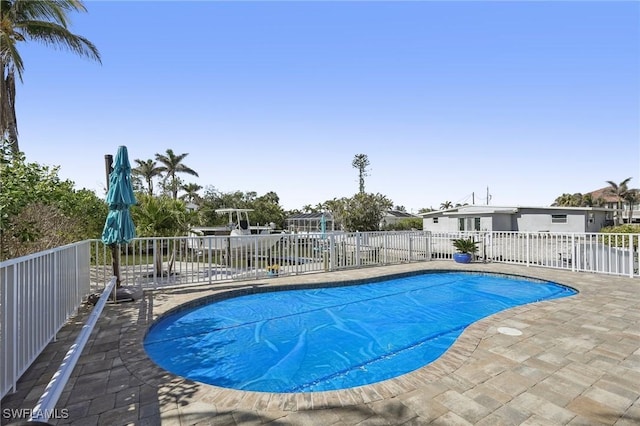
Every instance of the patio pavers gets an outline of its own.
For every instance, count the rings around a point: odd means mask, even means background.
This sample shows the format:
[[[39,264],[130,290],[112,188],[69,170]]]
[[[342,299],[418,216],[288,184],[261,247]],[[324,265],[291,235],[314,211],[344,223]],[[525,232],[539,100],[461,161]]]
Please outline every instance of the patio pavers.
[[[68,409],[68,419],[50,419],[51,424],[104,425],[259,425],[415,425],[427,424],[528,425],[623,425],[640,424],[640,280],[635,279],[502,264],[481,264],[460,265],[447,261],[428,262],[260,280],[182,288],[146,293],[142,300],[129,304],[107,305],[57,405],[58,409]],[[517,307],[491,316],[472,324],[443,356],[429,365],[406,375],[372,385],[339,391],[304,394],[277,394],[238,391],[211,386],[178,377],[159,368],[145,354],[141,341],[150,323],[164,312],[183,303],[236,288],[253,288],[350,280],[419,270],[466,270],[508,273],[545,279],[573,286],[581,292],[576,296]],[[7,395],[2,401],[2,426],[18,419],[8,419],[6,409],[31,409],[77,335],[90,309],[84,306],[76,318],[62,329],[56,342],[52,342],[20,380],[16,393]],[[522,336],[510,336],[498,333],[498,327],[512,327],[523,331]]]

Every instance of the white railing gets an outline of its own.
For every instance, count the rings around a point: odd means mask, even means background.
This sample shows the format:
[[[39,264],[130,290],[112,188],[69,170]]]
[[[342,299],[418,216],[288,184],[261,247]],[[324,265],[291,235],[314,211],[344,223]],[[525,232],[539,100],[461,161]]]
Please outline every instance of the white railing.
[[[358,267],[430,260],[428,233],[420,231],[380,232],[279,234],[240,236],[175,237],[171,238],[140,238],[120,247],[120,275],[123,285],[132,285],[144,288],[154,288],[179,285],[223,282],[234,280],[256,279],[274,275],[294,275]],[[91,271],[92,281],[96,283],[106,282],[113,273],[110,248],[96,240],[92,251],[97,254],[97,261]]]
[[[442,259],[451,258],[455,250],[452,244],[454,238],[472,238],[478,242],[477,260],[561,269],[584,272],[635,277],[639,276],[638,267],[640,259],[640,234],[567,233],[489,232],[456,232],[454,233],[431,233],[431,245],[432,259]]]
[[[75,314],[83,299],[90,291],[89,271],[90,261],[90,243],[85,241],[6,261],[0,263],[0,398],[15,388],[18,378],[22,375],[71,316]]]
[[[116,277],[112,277],[111,281],[106,286],[77,338],[74,343],[67,352],[58,370],[55,372],[31,413],[29,422],[47,422],[51,416],[60,397],[72,373],[106,303],[116,285]]]

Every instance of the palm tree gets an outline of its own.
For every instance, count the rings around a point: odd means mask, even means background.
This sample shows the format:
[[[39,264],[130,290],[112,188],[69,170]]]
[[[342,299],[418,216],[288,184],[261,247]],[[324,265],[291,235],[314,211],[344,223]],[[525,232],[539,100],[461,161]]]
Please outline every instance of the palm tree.
[[[0,68],[2,72],[0,83],[0,139],[6,138],[14,155],[19,151],[17,122],[15,106],[16,91],[15,78],[16,71],[21,82],[24,65],[17,48],[19,42],[28,41],[36,41],[49,46],[64,48],[78,54],[100,62],[100,56],[96,47],[84,37],[71,33],[68,28],[69,21],[67,16],[68,12],[87,12],[81,0],[0,0]]]
[[[359,169],[359,193],[365,193],[364,178],[368,174],[366,169],[370,164],[367,154],[356,154],[352,162],[353,167]]]
[[[627,184],[632,178],[630,177],[617,184],[613,181],[605,181],[610,185],[607,189],[607,193],[617,198],[618,215],[616,215],[618,224],[622,224],[623,220],[622,215],[622,204],[626,194],[628,192],[628,188]]]
[[[450,201],[444,201],[446,202],[441,203],[440,208],[441,210],[445,210],[449,209],[453,207],[453,203]]]
[[[573,198],[571,194],[565,193],[564,192],[561,196],[557,197],[552,205],[553,206],[570,206]]]
[[[636,204],[640,202],[640,190],[636,189],[630,189],[625,194],[624,199],[629,205],[628,222],[630,225],[633,221],[633,209]]]
[[[193,183],[189,183],[181,186],[180,188],[186,193],[179,198],[189,203],[198,203],[202,198],[198,193],[203,187],[197,184]]]
[[[138,204],[131,209],[131,214],[136,225],[137,234],[142,237],[169,237],[183,235],[188,229],[188,216],[184,202],[177,200],[173,200],[167,197],[155,197],[147,195],[142,195],[138,200]],[[167,244],[167,248],[173,253],[168,261],[168,269],[170,274],[174,260],[175,241],[168,241],[160,239],[157,243],[160,247],[155,246],[154,253],[154,263],[157,276],[163,276],[163,244]]]
[[[163,165],[159,168],[162,172],[166,172],[165,181],[170,178],[169,186],[174,200],[176,200],[179,187],[179,180],[176,175],[178,173],[183,173],[199,177],[198,173],[182,163],[182,162],[189,153],[184,153],[179,155],[175,155],[171,148],[166,150],[166,155],[160,154],[156,154],[156,160]]]
[[[161,176],[162,172],[161,168],[157,164],[157,162],[151,159],[145,161],[138,159],[133,160],[139,165],[131,170],[134,176],[138,176],[144,179],[147,185],[147,191],[148,195],[153,196],[153,178],[157,176]]]

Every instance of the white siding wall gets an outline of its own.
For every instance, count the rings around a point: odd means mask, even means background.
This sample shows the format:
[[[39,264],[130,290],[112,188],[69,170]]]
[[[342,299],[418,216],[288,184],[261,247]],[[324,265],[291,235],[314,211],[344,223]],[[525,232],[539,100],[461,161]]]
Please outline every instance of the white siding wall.
[[[465,224],[465,231],[474,231],[475,218],[480,217],[480,231],[509,231],[532,232],[598,232],[603,226],[607,216],[607,212],[601,211],[583,211],[556,209],[533,208],[520,208],[519,212],[514,214],[506,213],[479,213],[468,212],[464,215],[446,216],[437,216],[438,223],[433,222],[434,216],[423,218],[423,230],[434,232],[459,232],[459,218],[464,218]],[[553,222],[552,215],[566,215],[566,223]]]
[[[586,212],[567,211],[563,210],[547,211],[528,210],[516,215],[516,230],[522,232],[585,232]],[[552,223],[552,215],[566,215],[566,223]]]
[[[604,227],[605,223],[607,219],[607,212],[595,211],[590,213],[593,214],[593,222],[587,219],[586,224],[586,232],[599,232],[602,227]],[[589,212],[586,216],[589,217]]]
[[[457,218],[448,217],[442,216],[438,216],[438,223],[434,223],[433,217],[428,217],[423,219],[423,231],[440,232],[452,232],[458,230],[457,223]]]

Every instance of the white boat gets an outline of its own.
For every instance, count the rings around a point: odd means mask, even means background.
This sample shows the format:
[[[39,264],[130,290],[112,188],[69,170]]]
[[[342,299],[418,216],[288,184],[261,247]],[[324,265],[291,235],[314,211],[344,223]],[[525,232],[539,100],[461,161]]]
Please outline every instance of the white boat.
[[[213,250],[222,251],[232,249],[245,249],[253,252],[256,246],[259,252],[263,252],[273,247],[281,238],[282,231],[276,231],[274,223],[267,226],[251,226],[248,215],[253,209],[224,208],[215,210],[216,213],[226,215],[228,219],[227,225],[212,227],[192,227],[188,236],[193,237],[188,240],[188,248],[201,251]],[[260,235],[259,239],[252,238],[250,237]]]

